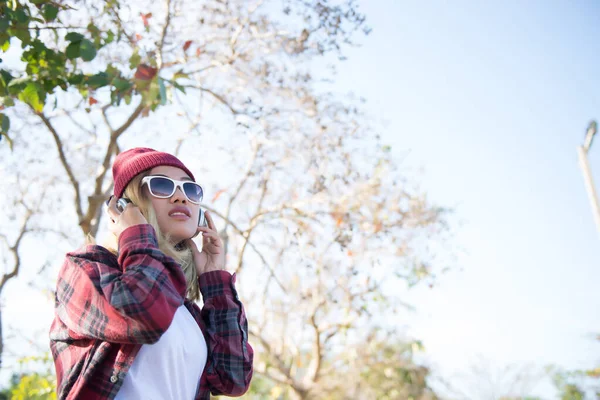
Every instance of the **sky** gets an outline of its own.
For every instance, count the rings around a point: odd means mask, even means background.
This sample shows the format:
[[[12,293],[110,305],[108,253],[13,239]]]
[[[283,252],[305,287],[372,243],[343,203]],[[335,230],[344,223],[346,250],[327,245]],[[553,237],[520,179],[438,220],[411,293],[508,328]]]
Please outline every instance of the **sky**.
[[[432,202],[452,208],[453,236],[451,243],[457,254],[454,270],[440,277],[433,289],[419,288],[410,297],[418,311],[406,322],[411,334],[425,342],[425,360],[447,379],[468,375],[470,368],[484,358],[491,373],[507,366],[533,363],[537,369],[551,363],[566,368],[587,368],[600,364],[600,345],[592,340],[599,327],[600,235],[595,226],[575,148],[582,143],[590,119],[600,119],[600,56],[598,50],[600,5],[591,1],[570,2],[520,1],[436,1],[427,2],[391,1],[363,1],[359,2],[373,33],[360,41],[362,45],[347,52],[348,59],[340,68],[336,89],[344,93],[351,91],[368,99],[369,112],[384,124],[383,139],[408,169],[423,168],[422,175],[415,177]],[[600,145],[596,144],[588,154],[596,185],[600,189]],[[531,393],[550,398],[555,394],[548,380],[532,380]],[[463,382],[459,391],[472,393],[473,388]]]
[[[340,93],[352,92],[366,98],[369,114],[382,123],[382,138],[434,203],[453,209],[451,247],[455,250],[454,269],[440,277],[432,289],[426,286],[415,289],[409,299],[418,309],[404,322],[410,334],[425,343],[424,362],[462,393],[474,393],[467,380],[470,368],[482,358],[489,362],[490,373],[506,366],[533,363],[540,368],[551,363],[570,369],[591,367],[600,363],[600,346],[592,337],[599,329],[600,296],[596,286],[600,279],[600,235],[594,223],[576,153],[591,119],[600,119],[600,57],[598,49],[600,5],[588,0],[574,3],[551,1],[428,1],[363,0],[358,3],[373,31],[360,41],[362,46],[345,51],[348,59],[341,64],[335,87]],[[7,321],[28,318],[47,321],[52,312],[50,301],[41,306],[40,298],[29,294],[18,307],[8,307],[3,311]],[[600,143],[596,143],[588,153],[596,184],[600,191]],[[553,399],[554,392],[548,381],[535,382],[530,393]],[[26,288],[25,283],[12,283],[4,296],[9,297]]]

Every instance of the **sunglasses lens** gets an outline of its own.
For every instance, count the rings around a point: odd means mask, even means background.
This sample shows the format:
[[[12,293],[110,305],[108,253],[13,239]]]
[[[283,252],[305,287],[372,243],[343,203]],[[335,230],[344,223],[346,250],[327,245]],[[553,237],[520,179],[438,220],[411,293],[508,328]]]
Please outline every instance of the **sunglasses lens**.
[[[153,177],[149,183],[149,187],[152,194],[157,197],[168,197],[172,195],[174,191],[174,183],[170,180],[165,178],[159,177]]]
[[[184,190],[186,195],[192,202],[199,203],[202,201],[203,197],[203,192],[202,188],[198,184],[190,182],[187,182],[183,184]]]

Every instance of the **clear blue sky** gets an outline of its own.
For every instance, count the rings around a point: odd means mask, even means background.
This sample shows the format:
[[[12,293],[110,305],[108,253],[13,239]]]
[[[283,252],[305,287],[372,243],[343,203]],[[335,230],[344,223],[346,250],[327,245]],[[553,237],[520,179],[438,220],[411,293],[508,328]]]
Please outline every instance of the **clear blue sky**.
[[[417,290],[412,299],[418,309],[411,332],[425,341],[428,360],[449,377],[469,366],[478,355],[490,360],[499,368],[514,362],[554,363],[571,368],[589,367],[600,362],[600,346],[591,339],[594,332],[599,332],[600,290],[600,236],[596,231],[577,159],[576,146],[582,143],[589,120],[600,119],[600,5],[595,2],[507,1],[503,2],[447,1],[417,2],[363,0],[360,5],[373,29],[360,48],[349,51],[349,60],[341,67],[338,90],[345,92],[350,90],[367,98],[372,115],[388,122],[384,138],[409,167],[424,166],[422,185],[434,202],[455,208],[457,224],[454,244],[462,249],[455,264],[463,269],[443,276],[437,288]],[[596,184],[600,191],[600,137],[589,153]],[[548,395],[548,385],[541,384],[534,392]]]

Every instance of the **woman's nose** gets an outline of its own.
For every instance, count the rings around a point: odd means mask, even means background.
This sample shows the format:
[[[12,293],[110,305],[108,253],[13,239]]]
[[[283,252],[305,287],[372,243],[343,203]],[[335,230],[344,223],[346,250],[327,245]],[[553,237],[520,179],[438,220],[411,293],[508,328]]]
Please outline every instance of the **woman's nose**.
[[[182,192],[181,188],[177,187],[175,192],[171,197],[171,201],[174,202],[178,200],[185,202],[187,201],[185,194]]]

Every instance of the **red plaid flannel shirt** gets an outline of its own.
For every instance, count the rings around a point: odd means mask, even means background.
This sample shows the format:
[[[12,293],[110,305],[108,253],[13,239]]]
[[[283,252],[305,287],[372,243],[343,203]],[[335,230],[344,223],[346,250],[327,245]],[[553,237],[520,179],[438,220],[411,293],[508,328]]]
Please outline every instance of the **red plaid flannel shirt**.
[[[184,304],[198,324],[205,337],[208,349],[208,359],[199,383],[196,400],[210,399],[210,393],[217,395],[240,396],[247,391],[252,375],[253,350],[249,344],[246,315],[234,287],[235,276],[225,271],[213,271],[200,275],[199,282],[204,302],[202,310],[194,303],[185,299],[186,283],[181,267],[172,259],[159,250],[154,230],[150,224],[129,227],[119,237],[119,258],[101,246],[89,245],[78,251],[68,253],[58,276],[55,305],[55,318],[50,329],[50,345],[56,369],[58,399],[114,399],[137,353],[143,344],[155,343],[168,328],[178,307]]]

